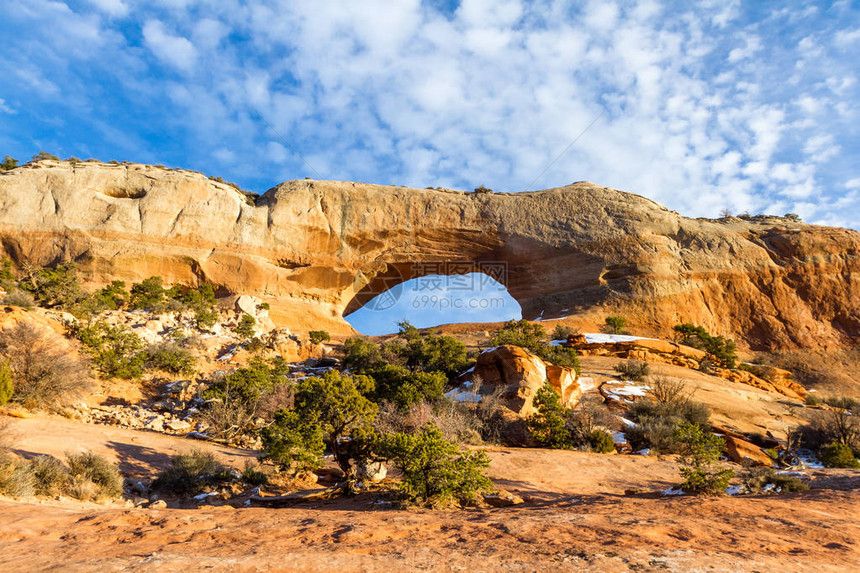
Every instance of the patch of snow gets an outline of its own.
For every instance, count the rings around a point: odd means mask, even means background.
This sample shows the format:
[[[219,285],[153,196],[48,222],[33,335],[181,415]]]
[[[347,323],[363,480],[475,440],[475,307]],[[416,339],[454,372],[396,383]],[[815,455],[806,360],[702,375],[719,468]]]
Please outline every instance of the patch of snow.
[[[628,335],[609,334],[599,333],[582,333],[588,343],[593,344],[607,344],[623,342],[628,342],[638,340],[654,340],[650,338]]]
[[[627,442],[626,434],[622,432],[618,431],[612,431],[611,434],[613,438],[615,444],[626,444]]]
[[[804,449],[796,451],[796,456],[798,460],[802,462],[807,468],[814,469],[824,469],[824,466],[811,450]]]
[[[210,492],[208,493],[204,493],[194,496],[194,499],[200,501],[204,500],[209,497],[217,495],[217,492]]]
[[[742,485],[733,485],[726,488],[725,493],[727,495],[738,495],[746,492]]]
[[[648,456],[651,452],[650,448],[644,448],[635,452],[636,455]]]
[[[494,347],[488,348],[482,351],[481,350],[481,354],[487,353],[495,350],[499,347],[498,346]]]
[[[464,391],[459,388],[456,388],[445,393],[445,397],[456,402],[481,402],[483,397],[476,393],[468,391]]]
[[[626,427],[630,428],[634,428],[638,425],[634,422],[630,420],[620,416],[618,418],[624,423]]]
[[[631,396],[642,397],[646,396],[646,392],[652,388],[649,386],[640,386],[629,383],[616,380],[610,380],[605,383],[608,384],[625,384],[624,386],[610,387],[606,389],[606,393],[615,396]]]
[[[661,494],[665,496],[675,496],[684,495],[683,489],[672,487],[662,491]]]
[[[594,389],[597,385],[592,377],[579,377],[578,382],[579,386],[583,393]]]
[[[769,483],[764,485],[761,489],[762,493],[768,493],[770,492],[779,493],[781,492],[781,488],[772,483]]]
[[[567,341],[565,340],[553,340],[548,343],[552,346],[557,346],[555,347],[561,346]]]
[[[475,369],[475,367],[473,366],[471,367],[462,374],[467,374],[474,371]]]

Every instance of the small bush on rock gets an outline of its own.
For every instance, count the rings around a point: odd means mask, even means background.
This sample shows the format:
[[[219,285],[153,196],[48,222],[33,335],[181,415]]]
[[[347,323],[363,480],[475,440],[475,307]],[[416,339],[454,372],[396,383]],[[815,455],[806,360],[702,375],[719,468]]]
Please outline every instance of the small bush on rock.
[[[533,439],[542,446],[550,448],[567,449],[573,447],[566,423],[565,410],[561,404],[559,396],[548,382],[535,394],[534,403],[537,412],[526,420],[527,427]]]
[[[309,334],[310,341],[314,344],[319,344],[323,342],[331,341],[331,336],[327,331],[323,330],[317,330],[315,331],[310,331]]]
[[[798,478],[793,476],[784,475],[776,473],[772,468],[762,467],[752,467],[747,469],[743,482],[750,491],[754,493],[761,493],[767,484],[772,484],[774,493],[784,493],[804,491],[809,489],[808,485]]]
[[[223,482],[232,479],[232,474],[228,468],[216,459],[213,453],[193,449],[190,453],[173,455],[170,460],[170,466],[161,472],[153,482],[153,488],[166,493],[170,493],[182,496],[190,496],[198,494]]]
[[[381,455],[392,462],[404,474],[400,486],[402,490],[411,500],[425,504],[439,503],[451,500],[466,502],[473,501],[479,492],[492,488],[492,482],[482,474],[489,465],[489,459],[484,452],[461,451],[457,444],[445,439],[437,426],[430,424],[416,434],[390,434],[382,437],[377,447]]]
[[[195,373],[196,367],[196,359],[189,351],[172,342],[164,342],[150,346],[145,353],[144,364],[147,369],[153,369],[176,374],[191,376]]]
[[[604,333],[618,335],[628,334],[625,328],[627,324],[626,318],[618,316],[609,316],[604,319],[604,324],[602,329]]]
[[[596,428],[589,437],[589,446],[592,451],[598,453],[611,453],[615,452],[615,444],[612,435],[605,431]]]
[[[48,496],[55,496],[65,492],[71,480],[71,476],[67,467],[62,461],[52,456],[45,455],[34,458],[31,462],[31,468],[35,481],[35,493],[39,495]]]
[[[704,350],[714,356],[721,366],[728,368],[734,368],[737,362],[737,355],[736,346],[733,340],[724,338],[723,336],[714,336],[709,333],[702,327],[688,323],[676,325],[673,327],[680,337],[681,343],[695,348]]]
[[[718,436],[706,432],[697,424],[682,423],[675,430],[675,440],[679,445],[679,460],[681,464],[680,471],[684,480],[680,487],[686,492],[701,495],[722,495],[735,472],[731,469],[722,466],[717,462],[725,448],[725,442]]]
[[[634,360],[629,360],[625,362],[619,362],[614,366],[614,370],[625,380],[638,381],[644,381],[650,373],[649,365],[645,362]]]
[[[67,460],[68,470],[71,477],[73,495],[79,499],[85,500],[90,499],[111,499],[119,497],[122,493],[122,478],[117,467],[102,456],[89,452],[85,452],[77,454],[67,454]]]
[[[561,366],[571,367],[579,374],[581,370],[577,354],[574,349],[551,345],[546,342],[547,336],[541,324],[533,324],[524,319],[517,321],[507,321],[490,342],[493,346],[508,345],[520,346],[529,350],[546,362]]]
[[[850,447],[844,444],[833,442],[820,450],[819,455],[822,462],[826,467],[835,468],[860,468],[860,462],[855,457]]]

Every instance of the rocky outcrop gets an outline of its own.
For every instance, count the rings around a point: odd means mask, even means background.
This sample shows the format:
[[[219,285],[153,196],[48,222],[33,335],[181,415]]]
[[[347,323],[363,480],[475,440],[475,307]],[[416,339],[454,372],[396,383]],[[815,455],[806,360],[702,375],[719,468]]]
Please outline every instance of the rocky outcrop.
[[[73,259],[94,285],[116,277],[132,281],[159,274],[169,283],[214,282],[221,293],[248,294],[270,303],[272,320],[298,331],[320,328],[349,332],[342,315],[403,280],[429,273],[458,273],[477,269],[496,274],[522,306],[525,318],[571,314],[600,323],[607,314],[623,314],[639,331],[666,334],[677,321],[693,322],[759,349],[828,348],[856,344],[860,334],[860,234],[850,230],[813,226],[778,218],[702,220],[687,219],[643,197],[584,182],[540,192],[484,194],[307,180],[283,183],[255,199],[197,173],[134,164],[114,165],[46,161],[0,174],[0,245],[17,262],[44,264]]]
[[[504,345],[483,351],[477,359],[474,369],[470,374],[473,379],[481,379],[481,394],[494,393],[498,388],[502,388],[500,397],[505,405],[520,418],[526,418],[536,412],[533,401],[538,392],[548,380],[559,395],[564,406],[569,407],[575,406],[582,394],[575,371],[571,368],[548,364],[524,348],[510,345]]]

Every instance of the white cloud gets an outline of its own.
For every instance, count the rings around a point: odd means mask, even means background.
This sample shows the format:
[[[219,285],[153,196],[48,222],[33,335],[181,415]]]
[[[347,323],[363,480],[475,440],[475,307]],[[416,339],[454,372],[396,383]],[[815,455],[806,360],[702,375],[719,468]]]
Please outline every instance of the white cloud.
[[[748,36],[745,38],[746,46],[733,49],[729,54],[728,61],[732,63],[751,58],[762,49],[761,41],[758,36]]]
[[[129,12],[128,6],[121,0],[89,0],[90,3],[98,9],[113,17],[125,17]]]
[[[192,70],[197,59],[197,52],[193,44],[186,38],[172,35],[167,32],[164,25],[158,20],[148,20],[143,27],[143,35],[146,44],[159,59],[180,70],[187,72]]]
[[[803,148],[804,153],[810,156],[811,160],[817,163],[824,162],[838,154],[840,147],[834,143],[834,138],[832,134],[817,134],[807,140]]]
[[[96,109],[103,105],[75,70],[114,77],[130,106],[172,119],[161,124],[188,137],[187,156],[201,162],[213,160],[262,185],[278,183],[277,178],[312,176],[299,153],[326,177],[421,186],[488,187],[512,191],[525,189],[591,121],[603,113],[598,122],[534,184],[537,189],[585,179],[646,195],[688,215],[715,215],[724,206],[752,212],[809,203],[809,217],[826,220],[845,181],[855,181],[860,66],[841,47],[853,45],[855,29],[816,13],[774,9],[755,21],[749,8],[737,1],[711,0],[686,4],[652,0],[629,2],[546,0],[465,0],[451,13],[419,0],[311,3],[282,0],[157,0],[143,8],[120,0],[90,0],[100,12],[76,12],[60,2],[34,0],[11,12],[17,26],[35,21],[66,26],[63,36],[38,35],[10,69],[19,90]],[[143,43],[160,62],[185,74],[169,79],[128,30],[104,15],[126,18],[143,31]],[[860,220],[860,205],[851,200],[839,208]],[[60,69],[67,52],[81,65]],[[22,92],[2,92],[7,101],[22,101]],[[288,146],[272,133],[267,124],[284,136]]]
[[[10,106],[8,105],[4,99],[0,98],[0,112],[6,113],[8,114],[12,114],[16,113],[14,109]]]

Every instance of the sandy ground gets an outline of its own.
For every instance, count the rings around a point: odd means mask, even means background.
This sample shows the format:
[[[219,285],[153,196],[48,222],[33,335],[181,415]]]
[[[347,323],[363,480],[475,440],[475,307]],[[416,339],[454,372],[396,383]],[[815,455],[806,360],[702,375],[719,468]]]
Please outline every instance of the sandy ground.
[[[278,509],[204,506],[194,509],[136,509],[61,501],[0,501],[0,571],[263,571],[723,571],[852,571],[860,569],[860,472],[845,470],[816,471],[812,490],[798,494],[701,499],[683,497],[659,498],[623,495],[625,489],[635,487],[656,491],[678,482],[677,466],[669,459],[533,449],[489,448],[491,476],[499,486],[521,493],[529,502],[512,508],[435,511],[390,509],[371,495]],[[60,454],[74,448],[89,448],[113,457],[140,475],[150,475],[165,463],[169,453],[197,447],[212,448],[226,461],[239,466],[253,453],[147,432],[86,425],[63,419],[40,417],[15,421],[23,452]]]

